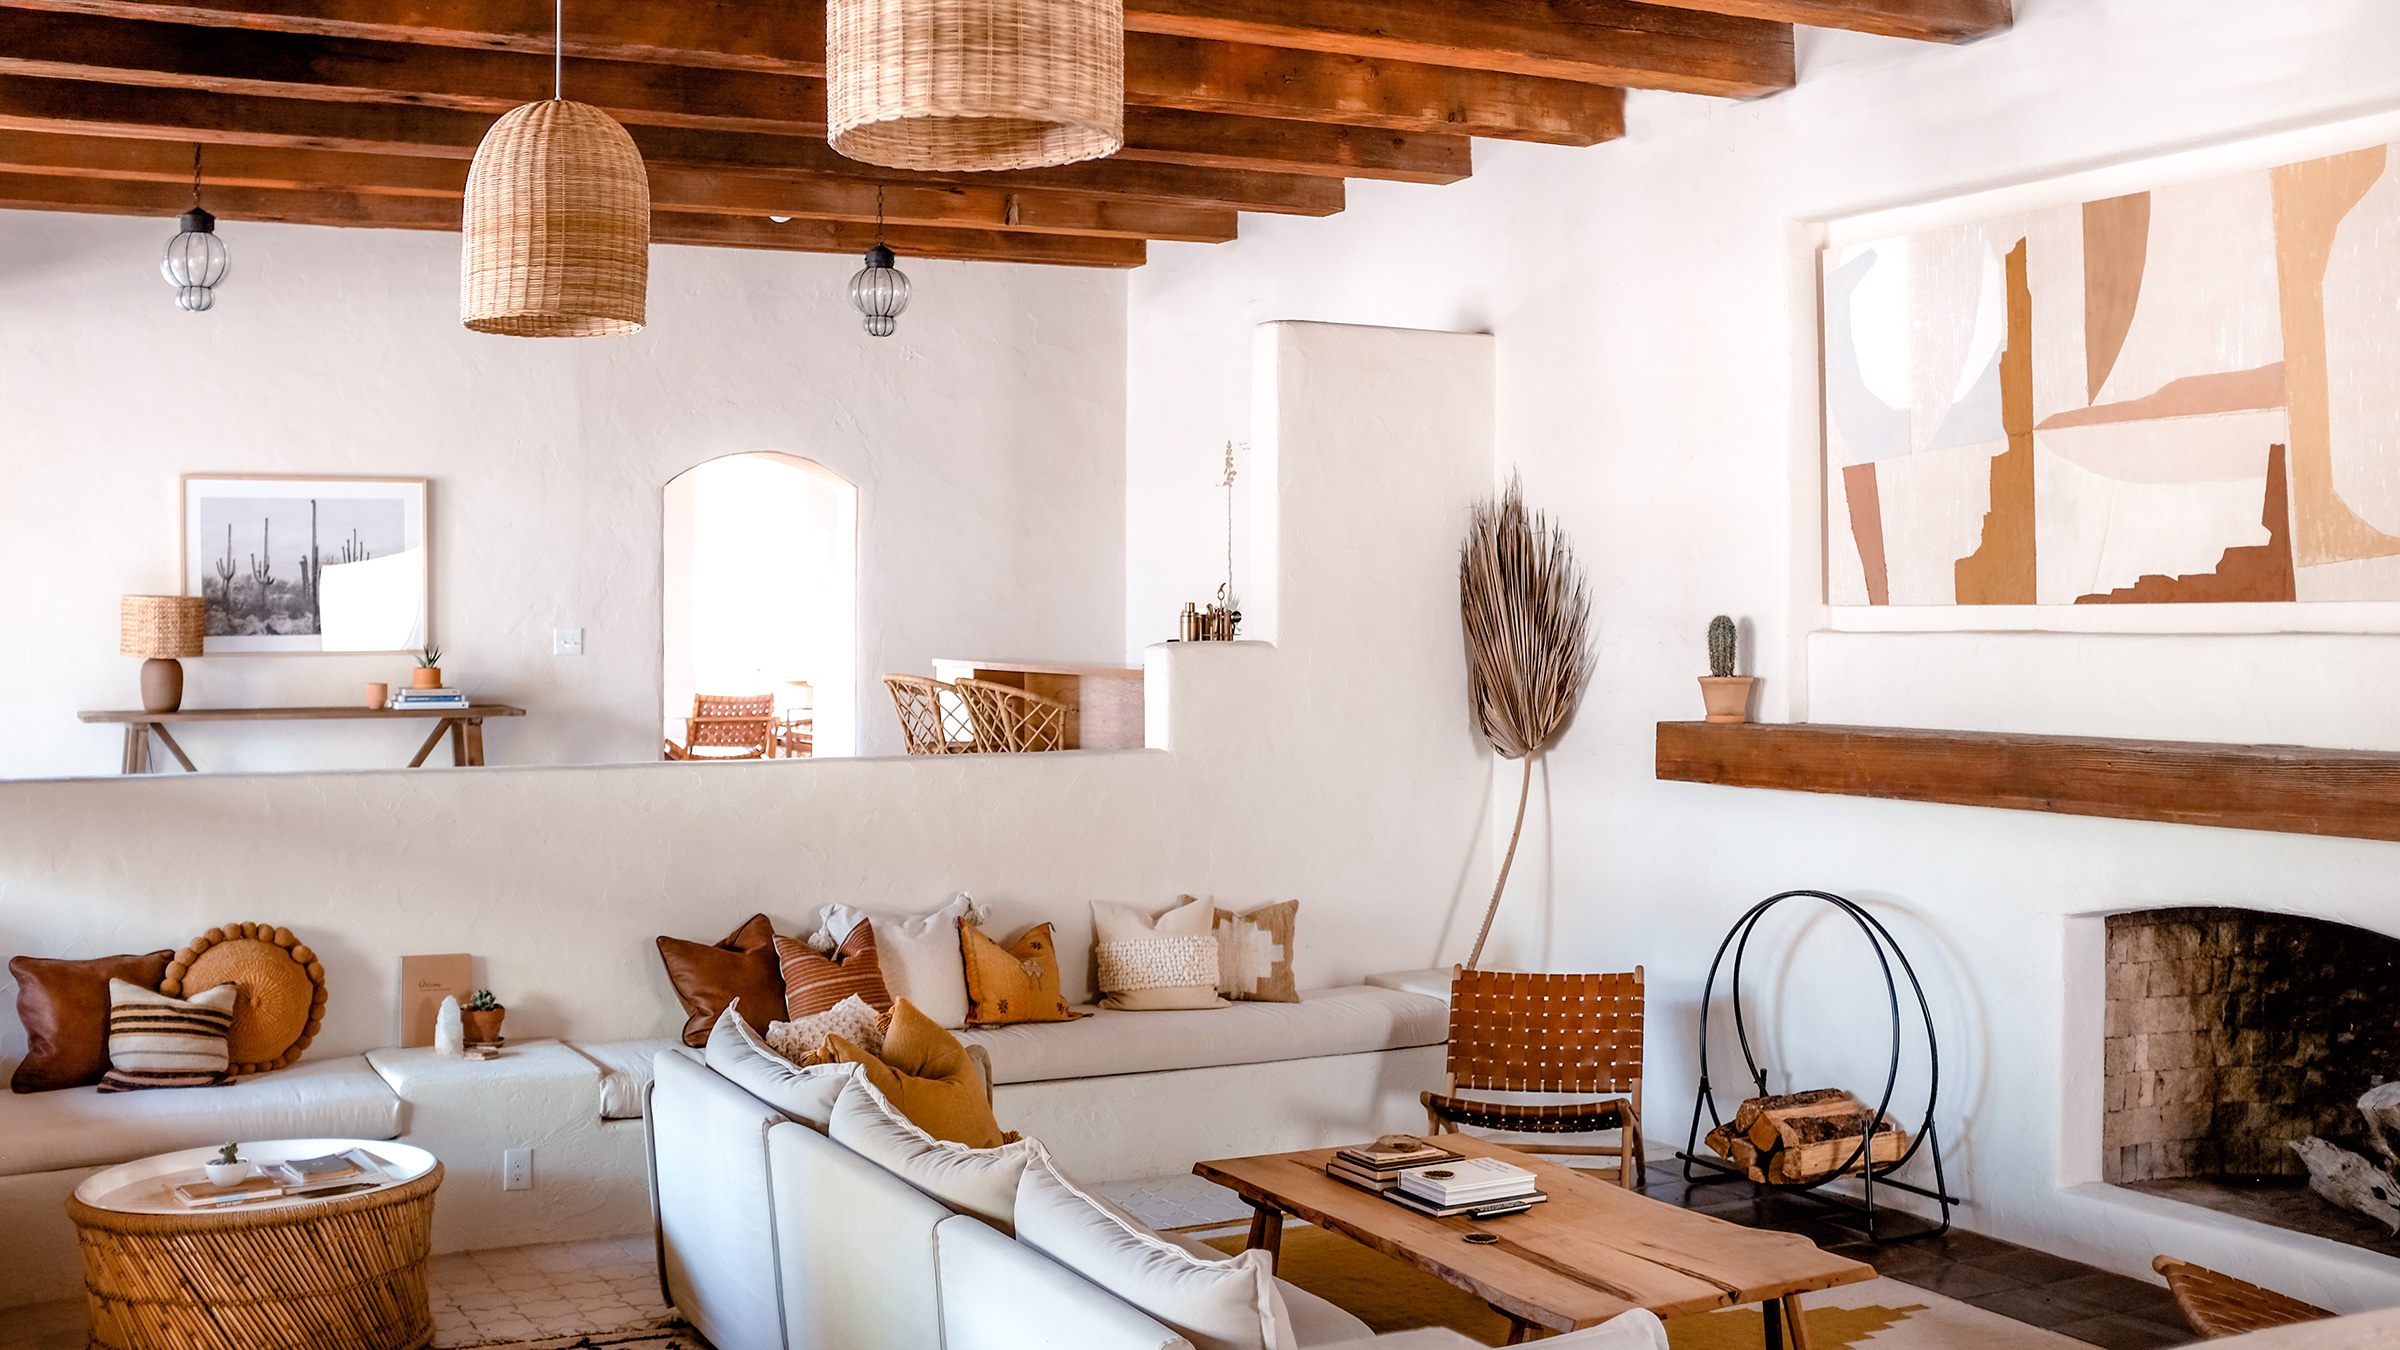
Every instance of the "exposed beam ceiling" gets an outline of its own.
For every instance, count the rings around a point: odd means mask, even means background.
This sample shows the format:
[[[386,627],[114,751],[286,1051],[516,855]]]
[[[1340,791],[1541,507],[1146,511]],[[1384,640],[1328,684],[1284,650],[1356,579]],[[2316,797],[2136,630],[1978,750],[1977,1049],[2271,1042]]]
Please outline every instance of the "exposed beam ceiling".
[[[891,244],[905,255],[1136,266],[1146,239],[1212,243],[1234,237],[1240,210],[1323,216],[1341,209],[1347,177],[1447,184],[1470,174],[1472,137],[1589,147],[1624,135],[1627,87],[1729,97],[1770,95],[1794,83],[1792,24],[1814,24],[1930,41],[1958,42],[2006,28],[2011,0],[1127,0],[1127,147],[1107,161],[1001,174],[910,174],[847,161],[826,146],[822,0],[761,6],[741,0],[578,0],[565,35],[567,96],[602,107],[628,127],[651,170],[656,239],[727,246],[853,251],[871,242],[879,186]],[[188,145],[209,144],[207,205],[228,218],[455,229],[467,161],[497,113],[551,94],[551,0],[0,0],[0,204],[32,208],[173,214],[187,196]]]

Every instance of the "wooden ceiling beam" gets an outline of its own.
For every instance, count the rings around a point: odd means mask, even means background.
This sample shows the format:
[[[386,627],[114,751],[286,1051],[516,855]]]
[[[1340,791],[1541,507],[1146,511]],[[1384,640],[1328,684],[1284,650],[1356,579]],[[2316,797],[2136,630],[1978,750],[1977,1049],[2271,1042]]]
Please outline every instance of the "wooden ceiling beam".
[[[884,189],[863,181],[826,178],[774,180],[661,165],[650,168],[654,211],[871,223],[879,216],[894,224],[1030,233],[1214,243],[1236,237],[1239,217],[1232,210],[1154,205],[1064,194],[905,184]],[[207,194],[229,187],[463,199],[468,164],[461,160],[231,145],[216,147],[205,159]],[[0,130],[0,172],[190,184],[191,160],[187,147],[173,142]]]
[[[450,198],[227,186],[209,191],[206,205],[223,221],[458,231],[464,203]],[[1139,266],[1147,255],[1141,240],[1014,233],[991,230],[891,226],[880,234],[903,257],[1034,263],[1117,268]],[[159,217],[163,228],[189,203],[188,185],[127,179],[102,179],[0,172],[0,209],[29,209]],[[652,243],[767,248],[808,252],[859,253],[875,241],[878,233],[871,222],[815,221],[778,225],[768,220],[665,212],[653,215]]]
[[[1468,138],[1326,123],[1190,112],[1170,108],[1130,107],[1126,109],[1126,145],[1112,159],[1205,167],[1440,184],[1460,181],[1471,174],[1471,144]]]
[[[299,99],[398,104],[498,115],[523,104],[552,97],[553,61],[521,54],[179,25],[75,14],[36,13],[0,6],[0,74]],[[823,135],[823,82],[751,72],[580,59],[566,63],[564,86],[577,101],[593,104],[626,124]]]
[[[1127,103],[1203,112],[1345,124],[1436,135],[1471,136],[1582,146],[1613,139],[1623,134],[1623,94],[1621,89],[1530,76],[1451,68],[1274,47],[1152,35],[1137,39],[1129,35],[1126,74]]]
[[[1851,30],[1900,38],[1949,43],[1966,42],[2007,30],[2013,22],[2012,0],[1656,0],[1660,4],[1721,14],[1811,26]]]
[[[1738,97],[1770,93],[1792,86],[1795,76],[1790,24],[1706,12],[1707,0],[1685,8],[1620,0],[1136,0],[1126,6],[1129,62],[1137,45],[1130,34],[1216,41],[1569,81]]]
[[[488,115],[444,109],[310,101],[36,78],[0,79],[0,128],[40,132],[454,159],[469,160],[493,119]],[[1345,185],[1337,178],[1112,160],[1000,174],[934,175],[870,169],[839,156],[820,139],[636,126],[629,128],[647,163],[777,178],[806,175],[872,182],[938,184],[1000,190],[1048,191],[1178,206],[1323,216],[1341,210]]]

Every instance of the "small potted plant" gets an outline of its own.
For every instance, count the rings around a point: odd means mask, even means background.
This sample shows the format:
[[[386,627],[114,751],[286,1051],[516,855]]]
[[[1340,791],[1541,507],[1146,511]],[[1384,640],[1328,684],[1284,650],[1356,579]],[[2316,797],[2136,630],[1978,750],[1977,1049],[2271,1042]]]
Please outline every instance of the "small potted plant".
[[[501,1038],[501,1029],[506,1009],[487,988],[475,991],[470,1001],[460,1009],[466,1039],[469,1044],[497,1044]]]
[[[1754,678],[1734,676],[1738,636],[1734,621],[1720,614],[1711,621],[1707,637],[1711,675],[1700,678],[1707,723],[1742,723],[1747,721],[1746,713]]]
[[[416,668],[412,673],[412,687],[420,689],[438,689],[442,687],[442,672],[439,664],[443,652],[437,647],[428,644],[418,655]]]
[[[218,1157],[213,1161],[204,1164],[203,1169],[210,1184],[221,1187],[230,1187],[245,1179],[250,1173],[252,1164],[239,1158],[238,1143],[226,1143],[221,1146]]]

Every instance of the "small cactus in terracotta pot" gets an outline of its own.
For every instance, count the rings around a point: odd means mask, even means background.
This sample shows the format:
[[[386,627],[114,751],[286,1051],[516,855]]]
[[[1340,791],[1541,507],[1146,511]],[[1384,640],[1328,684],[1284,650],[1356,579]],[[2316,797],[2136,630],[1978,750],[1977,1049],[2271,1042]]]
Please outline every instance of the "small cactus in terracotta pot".
[[[1734,676],[1738,645],[1738,632],[1731,617],[1721,615],[1713,618],[1708,628],[1707,642],[1711,675],[1700,678],[1707,723],[1745,723],[1753,677]]]
[[[460,1008],[465,1038],[470,1043],[492,1044],[500,1042],[502,1025],[506,1010],[489,989],[475,991],[472,999]]]

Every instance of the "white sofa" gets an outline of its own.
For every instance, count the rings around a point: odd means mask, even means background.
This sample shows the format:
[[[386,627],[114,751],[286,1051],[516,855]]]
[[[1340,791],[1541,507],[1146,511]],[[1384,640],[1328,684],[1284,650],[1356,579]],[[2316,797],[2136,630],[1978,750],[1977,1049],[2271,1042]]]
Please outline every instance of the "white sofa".
[[[682,1054],[660,1054],[646,1117],[662,1279],[669,1302],[718,1350],[1193,1350],[1191,1341],[1066,1266],[937,1200]],[[1282,1283],[1297,1350],[1375,1342],[1364,1322],[1320,1298]],[[1667,1350],[1663,1327],[1646,1312],[1550,1342],[1590,1350]],[[1197,1256],[1222,1259],[1212,1248],[1184,1241]]]

